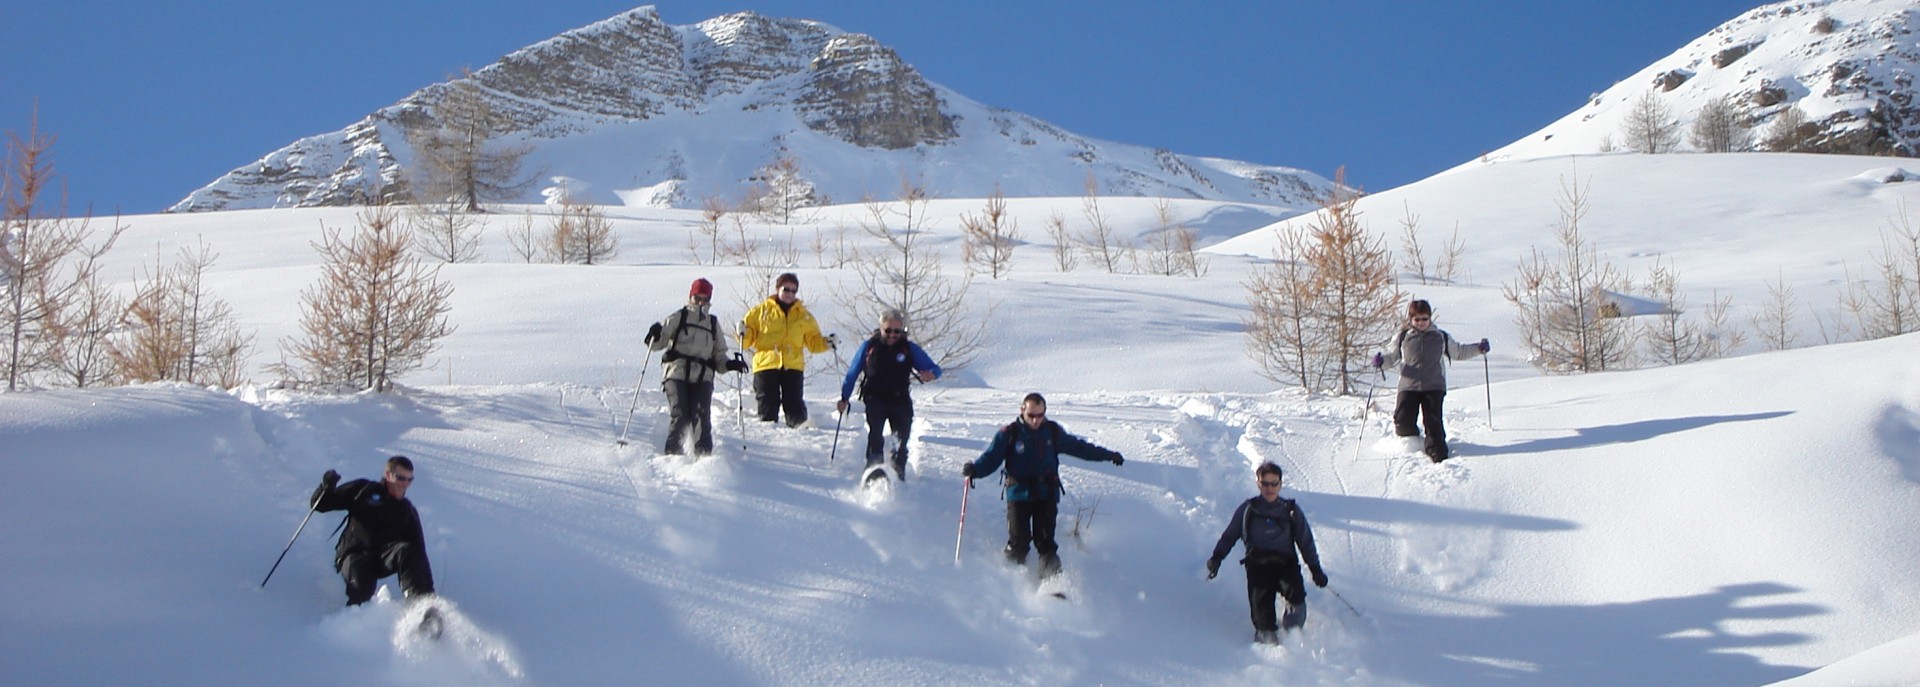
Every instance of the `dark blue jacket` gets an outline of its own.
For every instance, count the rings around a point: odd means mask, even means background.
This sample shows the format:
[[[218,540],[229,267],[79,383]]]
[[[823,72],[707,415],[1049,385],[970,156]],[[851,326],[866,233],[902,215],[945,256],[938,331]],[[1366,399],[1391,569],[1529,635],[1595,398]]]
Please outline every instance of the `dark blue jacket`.
[[[1286,559],[1305,562],[1310,571],[1320,575],[1322,570],[1311,530],[1304,515],[1291,499],[1278,498],[1271,502],[1257,496],[1239,505],[1216,544],[1212,559],[1223,560],[1237,542],[1244,540],[1249,557],[1275,556]]]
[[[895,346],[888,346],[882,337],[877,336],[865,340],[855,352],[844,378],[840,397],[841,401],[849,399],[863,374],[868,378],[862,386],[862,399],[877,392],[884,396],[896,398],[905,396],[911,383],[911,374],[916,371],[930,371],[936,379],[943,374],[942,370],[921,347],[903,337]],[[881,360],[870,356],[890,355],[893,359]]]
[[[1118,462],[1121,454],[1067,433],[1055,422],[1047,420],[1037,429],[1030,428],[1025,422],[1017,420],[998,431],[989,447],[973,463],[975,478],[986,477],[1005,464],[1005,494],[1008,501],[1058,502],[1060,496],[1059,457],[1062,453],[1086,460],[1100,462]]]

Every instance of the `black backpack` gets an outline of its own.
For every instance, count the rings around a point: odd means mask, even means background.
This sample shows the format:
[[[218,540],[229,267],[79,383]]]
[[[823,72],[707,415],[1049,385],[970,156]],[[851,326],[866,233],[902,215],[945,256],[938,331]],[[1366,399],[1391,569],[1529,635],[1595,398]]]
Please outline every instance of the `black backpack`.
[[[1292,522],[1297,511],[1297,505],[1292,499],[1278,499],[1287,506],[1283,521],[1275,522],[1270,520],[1254,525],[1254,505],[1261,497],[1251,497],[1246,503],[1242,518],[1242,539],[1250,556],[1256,553],[1273,554],[1291,554],[1293,550]],[[1265,548],[1255,549],[1253,535],[1256,531],[1256,527],[1260,528],[1263,544],[1278,538],[1285,543],[1282,549],[1274,550]]]

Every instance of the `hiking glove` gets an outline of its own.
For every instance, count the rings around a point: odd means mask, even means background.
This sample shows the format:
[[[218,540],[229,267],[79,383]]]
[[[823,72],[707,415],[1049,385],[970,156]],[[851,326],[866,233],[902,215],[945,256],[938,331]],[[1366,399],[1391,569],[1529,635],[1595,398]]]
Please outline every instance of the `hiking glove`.
[[[1222,561],[1218,558],[1209,558],[1206,563],[1208,573],[1206,578],[1210,580],[1216,577]]]
[[[961,471],[964,478],[968,479],[972,479],[976,477],[976,473],[975,466],[971,463],[965,463],[962,467]]]
[[[1312,570],[1312,580],[1316,587],[1325,588],[1328,582],[1328,580],[1323,571],[1319,570]]]
[[[643,342],[650,345],[659,339],[662,333],[662,325],[656,322],[651,325]]]
[[[1483,354],[1490,352],[1490,344],[1488,339],[1484,338],[1479,342],[1478,347],[1479,351]]]
[[[1116,454],[1112,459],[1112,463],[1117,466],[1121,466],[1124,462],[1124,458],[1121,454]]]
[[[341,476],[337,471],[330,469],[322,475],[322,485],[330,490],[336,487],[340,480]]]
[[[737,355],[725,363],[725,369],[730,372],[746,372],[748,368],[747,364]]]
[[[1371,366],[1377,369],[1383,367],[1384,363],[1384,356],[1380,353],[1375,353],[1372,357],[1371,362]]]

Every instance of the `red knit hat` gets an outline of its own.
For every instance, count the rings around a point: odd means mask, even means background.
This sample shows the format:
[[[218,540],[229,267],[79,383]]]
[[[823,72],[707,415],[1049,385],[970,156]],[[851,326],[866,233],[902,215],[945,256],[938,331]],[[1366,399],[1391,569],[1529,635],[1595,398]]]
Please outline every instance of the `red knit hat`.
[[[713,292],[713,286],[706,278],[698,278],[692,282],[690,289],[689,296],[706,296],[710,298]]]

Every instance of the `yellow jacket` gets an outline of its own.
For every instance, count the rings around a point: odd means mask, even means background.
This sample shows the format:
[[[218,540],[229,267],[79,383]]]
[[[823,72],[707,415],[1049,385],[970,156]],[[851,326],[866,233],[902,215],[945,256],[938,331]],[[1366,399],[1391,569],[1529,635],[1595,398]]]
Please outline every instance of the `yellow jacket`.
[[[803,349],[817,354],[827,352],[830,343],[822,335],[816,321],[801,301],[796,300],[790,308],[783,311],[776,296],[768,298],[747,311],[743,319],[741,345],[743,349],[754,351],[751,366],[753,372],[775,369],[804,370],[805,361]]]

